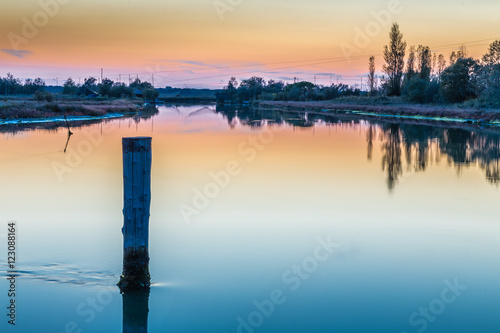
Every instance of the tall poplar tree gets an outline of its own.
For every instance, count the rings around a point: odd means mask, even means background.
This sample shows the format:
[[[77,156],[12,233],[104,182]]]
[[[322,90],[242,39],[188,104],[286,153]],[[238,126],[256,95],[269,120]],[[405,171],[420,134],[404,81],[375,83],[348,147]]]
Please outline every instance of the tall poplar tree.
[[[404,68],[404,60],[407,44],[403,39],[403,35],[400,31],[398,23],[394,23],[389,34],[390,40],[389,45],[384,45],[384,59],[386,63],[383,67],[383,70],[388,76],[385,83],[387,90],[389,96],[400,96],[401,92],[402,80]]]

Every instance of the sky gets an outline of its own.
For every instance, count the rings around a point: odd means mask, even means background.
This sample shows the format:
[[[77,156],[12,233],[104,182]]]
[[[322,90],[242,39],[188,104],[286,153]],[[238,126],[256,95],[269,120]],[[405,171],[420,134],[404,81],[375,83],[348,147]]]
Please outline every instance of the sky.
[[[135,77],[154,82],[155,86],[196,87],[220,88],[233,75],[239,80],[255,75],[293,83],[294,78],[325,84],[340,82],[351,84],[361,84],[361,76],[368,72],[368,57],[375,54],[377,70],[381,75],[383,45],[387,44],[390,25],[397,21],[408,45],[429,45],[435,53],[443,53],[446,57],[462,43],[467,45],[471,56],[479,58],[495,38],[500,38],[500,3],[496,0],[368,0],[348,1],[326,0],[173,0],[166,1],[146,0],[3,0],[0,5],[0,77],[9,72],[20,78],[39,77],[45,79],[48,85],[60,84],[70,76],[78,82],[89,76],[100,77],[102,67],[104,76],[116,81],[126,82]]]

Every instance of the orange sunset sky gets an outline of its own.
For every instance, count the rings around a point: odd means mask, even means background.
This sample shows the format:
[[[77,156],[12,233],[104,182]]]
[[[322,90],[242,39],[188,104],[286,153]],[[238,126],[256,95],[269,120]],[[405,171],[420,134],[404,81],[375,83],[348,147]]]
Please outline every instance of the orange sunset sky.
[[[443,53],[446,57],[462,43],[466,44],[472,57],[480,57],[495,38],[500,38],[500,2],[496,0],[371,0],[349,1],[323,0],[180,0],[158,1],[154,0],[24,0],[20,1],[2,1],[0,5],[0,77],[9,72],[20,78],[43,77],[49,85],[60,84],[71,75],[77,82],[87,76],[99,77],[103,67],[105,77],[128,82],[130,76],[150,81],[154,71],[155,87],[173,86],[204,87],[220,88],[234,74],[239,80],[254,75],[291,82],[295,78],[312,81],[316,75],[317,83],[322,84],[339,81],[350,84],[360,83],[360,75],[366,75],[369,55],[376,55],[378,73],[383,63],[381,54],[383,45],[387,43],[390,24],[395,21],[399,23],[408,45],[429,45],[436,53]],[[356,47],[347,58],[346,47]],[[377,22],[374,12],[380,14]],[[359,31],[366,35],[361,37]]]

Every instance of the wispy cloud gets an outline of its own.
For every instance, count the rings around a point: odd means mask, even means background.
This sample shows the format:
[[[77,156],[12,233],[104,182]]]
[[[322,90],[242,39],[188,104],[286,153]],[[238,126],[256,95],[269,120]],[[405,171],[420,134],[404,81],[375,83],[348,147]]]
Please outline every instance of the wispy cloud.
[[[341,76],[335,73],[317,73],[314,75],[321,76]]]
[[[27,55],[32,54],[32,52],[27,50],[23,50],[7,49],[1,49],[1,51],[12,56],[18,57],[19,58],[23,58]]]

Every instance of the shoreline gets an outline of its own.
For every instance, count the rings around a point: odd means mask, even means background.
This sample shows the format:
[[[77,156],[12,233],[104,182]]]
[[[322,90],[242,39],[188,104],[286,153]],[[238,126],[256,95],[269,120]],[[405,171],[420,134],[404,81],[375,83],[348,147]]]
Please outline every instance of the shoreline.
[[[493,109],[489,110],[465,109],[440,106],[423,106],[406,104],[386,105],[336,103],[333,101],[311,102],[260,101],[257,101],[254,105],[260,108],[290,112],[306,112],[324,115],[334,115],[338,114],[353,115],[365,117],[387,118],[417,120],[473,124],[485,126],[500,126],[500,110]]]
[[[21,125],[38,124],[51,123],[68,122],[68,123],[80,121],[99,120],[113,119],[125,117],[127,115],[124,113],[110,113],[105,115],[99,116],[73,116],[69,115],[64,118],[64,116],[51,117],[41,118],[28,118],[6,119],[0,119],[0,126],[7,125]]]
[[[122,117],[140,113],[144,108],[136,101],[124,99],[104,100],[74,99],[70,100],[64,99],[47,102],[37,101],[26,99],[11,99],[0,104],[0,126],[5,125],[18,125],[27,124],[64,122],[66,116],[68,122],[75,121],[96,120]]]

